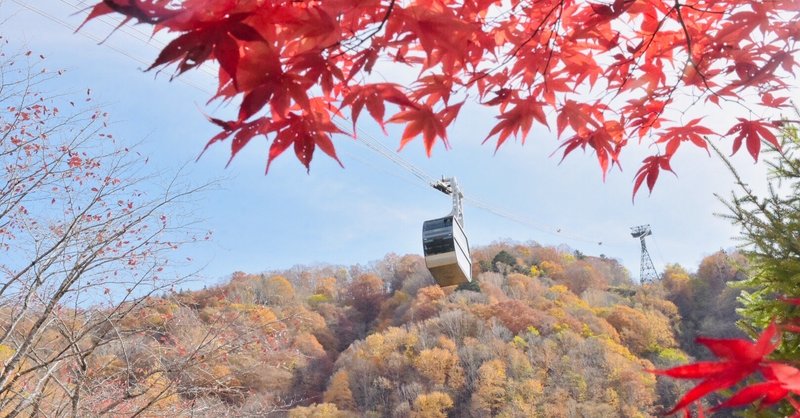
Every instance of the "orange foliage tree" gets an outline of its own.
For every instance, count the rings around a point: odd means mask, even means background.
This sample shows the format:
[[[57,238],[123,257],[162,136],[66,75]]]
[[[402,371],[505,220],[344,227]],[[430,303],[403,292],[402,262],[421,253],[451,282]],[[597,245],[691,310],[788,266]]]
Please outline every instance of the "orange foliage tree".
[[[347,372],[342,370],[335,373],[332,378],[327,390],[324,394],[324,401],[327,403],[331,403],[344,410],[352,410],[355,406],[352,393],[349,384],[349,376]]]

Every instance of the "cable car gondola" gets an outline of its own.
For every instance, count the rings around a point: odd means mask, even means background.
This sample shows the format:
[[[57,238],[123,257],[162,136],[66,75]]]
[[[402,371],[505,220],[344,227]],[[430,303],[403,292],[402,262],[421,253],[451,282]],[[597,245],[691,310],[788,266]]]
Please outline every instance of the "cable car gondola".
[[[462,194],[454,178],[448,178],[431,185],[435,188],[453,197],[453,210],[449,215],[424,222],[422,234],[425,263],[438,285],[442,287],[462,284],[472,281],[472,263],[467,238],[463,228],[463,217],[461,203]]]

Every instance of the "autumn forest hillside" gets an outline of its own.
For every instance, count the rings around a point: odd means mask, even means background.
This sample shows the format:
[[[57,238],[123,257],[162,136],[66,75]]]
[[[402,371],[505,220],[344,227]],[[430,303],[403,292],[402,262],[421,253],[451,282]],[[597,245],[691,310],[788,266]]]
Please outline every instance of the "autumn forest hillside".
[[[744,1],[542,0],[538,1],[376,0],[279,1],[253,0],[111,0],[44,2],[0,2],[4,8],[0,55],[0,417],[503,417],[617,417],[686,416],[800,417],[800,109],[796,106],[800,0]],[[738,234],[741,253],[721,251],[704,257],[698,266],[666,265],[654,282],[639,283],[613,255],[588,255],[570,248],[506,241],[472,249],[473,282],[452,289],[437,286],[419,255],[390,255],[365,265],[311,265],[281,270],[229,272],[244,264],[225,264],[225,279],[188,286],[207,256],[183,252],[224,230],[217,248],[229,248],[227,263],[263,263],[263,234],[274,236],[272,262],[283,263],[297,247],[306,260],[312,240],[325,242],[321,252],[343,243],[334,229],[308,228],[309,219],[341,227],[352,237],[370,241],[363,218],[397,199],[393,183],[371,177],[386,164],[398,177],[463,198],[455,183],[446,185],[370,136],[379,130],[401,149],[419,146],[429,158],[463,137],[490,142],[495,151],[545,132],[561,160],[581,149],[602,178],[633,161],[631,199],[683,166],[690,186],[650,206],[685,228],[706,223],[712,193],[721,200],[723,218]],[[570,202],[575,193],[586,193],[583,164],[554,174],[535,171],[528,154],[483,165],[460,139],[464,152],[440,165],[447,173],[470,173],[484,188],[519,178],[548,179],[518,207],[532,207],[546,195],[552,209],[574,208],[558,216],[592,225],[626,221],[625,211],[605,204],[617,199],[586,195],[585,205]],[[220,164],[219,150],[230,156],[265,152],[267,182],[214,180],[204,161],[189,170],[179,164],[202,149],[206,163]],[[370,157],[344,179],[318,163],[322,153],[333,168],[349,150],[342,137],[357,138]],[[183,82],[197,92],[146,82],[117,64],[122,55],[153,76]],[[281,167],[292,153],[314,181],[293,181]],[[738,155],[763,164],[766,184],[739,169]],[[129,121],[116,126],[102,103],[110,100]],[[56,60],[26,47],[27,32],[53,54]],[[75,41],[77,35],[105,45],[115,56]],[[715,164],[694,163],[690,152],[704,150]],[[392,206],[404,220],[420,205]],[[339,257],[354,257],[362,240],[353,242]],[[253,159],[238,157],[242,173],[251,172]],[[204,117],[215,134],[189,125]],[[184,109],[208,99],[191,117]],[[474,204],[509,219],[489,204]],[[619,196],[609,181],[608,196]],[[697,245],[717,245],[708,237]]]
[[[289,270],[254,274],[236,272],[223,284],[198,291],[180,291],[146,300],[127,321],[124,340],[98,349],[85,367],[98,402],[88,402],[87,416],[102,412],[124,414],[147,407],[147,414],[164,415],[190,410],[201,416],[267,415],[298,417],[338,417],[361,416],[390,417],[574,417],[650,417],[669,408],[689,386],[676,380],[654,376],[646,370],[671,366],[707,355],[691,343],[695,335],[733,336],[739,333],[734,324],[737,291],[726,284],[741,277],[745,261],[740,255],[721,252],[706,257],[693,274],[676,265],[668,266],[659,284],[635,285],[630,273],[614,258],[588,256],[563,248],[503,242],[474,250],[475,281],[467,287],[444,289],[435,285],[420,256],[391,254],[369,265],[296,267]]]

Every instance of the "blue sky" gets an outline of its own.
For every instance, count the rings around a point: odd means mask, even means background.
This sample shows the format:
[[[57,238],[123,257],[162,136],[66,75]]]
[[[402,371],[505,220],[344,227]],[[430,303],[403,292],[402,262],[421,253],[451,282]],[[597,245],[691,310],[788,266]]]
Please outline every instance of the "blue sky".
[[[442,216],[450,211],[450,199],[353,139],[342,137],[333,139],[346,169],[317,152],[310,173],[288,152],[273,163],[269,175],[265,176],[267,140],[253,140],[225,170],[230,145],[214,145],[197,163],[193,162],[216,128],[205,120],[203,112],[221,116],[234,107],[204,106],[215,83],[210,75],[198,71],[169,82],[169,69],[161,74],[141,71],[157,54],[158,38],[148,45],[140,40],[148,27],[126,27],[100,46],[97,42],[112,31],[107,23],[95,21],[76,35],[71,30],[83,20],[74,7],[81,0],[8,0],[0,3],[0,13],[9,50],[28,49],[46,56],[47,67],[68,70],[54,90],[82,93],[90,87],[94,96],[111,114],[115,136],[137,144],[155,167],[170,170],[187,163],[186,172],[194,182],[222,178],[220,186],[191,209],[214,234],[213,243],[194,249],[194,262],[205,266],[203,276],[211,282],[234,271],[256,272],[318,262],[337,264],[367,263],[389,253],[421,253],[421,223],[426,219]],[[625,172],[614,169],[604,183],[593,152],[575,152],[562,163],[552,153],[559,146],[554,133],[535,128],[524,144],[509,142],[493,155],[494,145],[480,143],[493,124],[493,114],[482,109],[466,108],[449,133],[452,149],[447,151],[438,145],[428,160],[419,140],[408,145],[399,155],[434,177],[456,175],[467,195],[537,223],[541,229],[531,228],[468,205],[465,209],[465,226],[473,247],[501,239],[533,240],[546,245],[566,244],[590,255],[604,254],[621,260],[637,278],[639,266],[639,242],[629,235],[631,225],[650,224],[655,234],[649,244],[656,268],[675,261],[693,269],[703,256],[734,245],[735,228],[712,213],[724,210],[713,193],[729,194],[734,185],[722,162],[701,150],[685,148],[672,163],[679,177],[668,175],[660,178],[652,197],[641,191],[634,205],[631,201],[632,180],[641,160],[653,151],[644,146],[630,145],[621,162]],[[732,158],[743,177],[763,191],[764,167],[742,152]],[[364,132],[395,150],[401,130],[394,128],[385,137],[376,127],[364,124]],[[384,77],[408,77],[400,69],[387,68]],[[42,10],[60,22],[32,11],[29,7]]]

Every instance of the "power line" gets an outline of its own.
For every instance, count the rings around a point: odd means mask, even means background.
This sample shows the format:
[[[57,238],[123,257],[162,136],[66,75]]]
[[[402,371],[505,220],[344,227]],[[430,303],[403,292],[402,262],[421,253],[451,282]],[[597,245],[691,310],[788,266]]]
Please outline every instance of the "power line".
[[[381,143],[370,136],[360,128],[357,128],[359,133],[359,142],[388,159],[424,182],[429,185],[436,180],[401,158],[394,152]],[[145,66],[150,66],[147,62],[130,54],[126,51],[113,46],[101,39],[84,31],[77,31],[77,27],[42,10],[18,0],[13,0],[19,5],[48,19],[70,30],[107,47],[115,52],[119,53]],[[97,20],[127,36],[142,42],[149,47],[165,46],[166,44],[139,31],[135,31],[145,38],[124,30],[119,25],[124,21],[120,20],[114,24],[103,18],[107,16],[101,16]],[[190,82],[182,78],[178,78],[179,81],[212,96],[214,93],[206,88]],[[335,124],[346,134],[355,137],[355,133],[348,128],[341,122],[334,120]],[[59,0],[64,4],[80,11],[80,7],[65,0]],[[209,70],[203,67],[203,72],[212,76],[216,76]],[[349,121],[345,118],[339,117],[345,122]]]
[[[342,151],[342,154],[347,156],[348,158],[359,162],[368,167],[394,177],[413,186],[426,190],[431,189],[426,185],[424,185],[419,182],[407,177],[399,175],[396,170],[390,170],[377,164],[372,161],[360,157],[355,154],[346,151]]]
[[[105,15],[99,16],[92,20],[104,22],[116,30],[129,35],[143,41],[143,42],[148,43],[152,42],[164,47],[166,43],[159,40],[152,35],[140,30],[133,26],[123,26],[126,20],[122,18],[116,19],[111,15],[107,14]],[[78,4],[73,4],[65,0],[59,0],[68,6],[77,10],[76,14],[88,10],[85,8],[81,10],[81,6],[86,6],[86,2],[82,0],[78,0]],[[108,21],[114,22],[116,24],[109,23]],[[134,33],[140,35],[140,36],[133,35]],[[90,8],[95,6],[89,6]]]
[[[424,182],[427,187],[436,180],[401,158],[394,152],[359,128],[357,128],[359,133],[358,141],[375,152],[383,156]],[[121,54],[145,66],[150,66],[147,62],[107,43],[102,39],[83,31],[77,31],[77,27],[42,10],[18,0],[14,0],[17,4],[91,40],[104,45],[113,51]],[[149,47],[166,46],[164,42],[154,39],[137,36],[121,29],[120,33],[142,42]],[[179,81],[212,96],[214,93],[205,87],[192,83],[185,79],[178,77]],[[97,19],[115,30],[119,31],[122,20],[113,23],[106,21],[104,15]],[[334,120],[335,124],[347,135],[355,137],[355,133],[348,128],[341,122]],[[80,7],[63,0],[59,0],[64,4],[80,11]],[[212,76],[216,76],[209,70],[203,67],[203,72]],[[346,118],[335,116],[347,122]],[[143,35],[148,36],[141,32],[136,32]]]
[[[109,15],[101,15],[92,20],[97,21],[110,27],[113,32],[118,32],[126,35],[141,42],[149,47],[154,46],[160,48],[166,47],[168,43],[160,40],[154,36],[138,29],[132,26],[124,26],[125,20],[121,18],[115,19]],[[79,0],[79,4],[73,4],[65,0],[59,0],[64,4],[76,10],[76,13],[81,13],[87,9],[81,9],[80,5],[85,5],[85,1]],[[216,77],[215,72],[209,68],[205,62],[196,68],[212,77]],[[108,38],[101,41],[104,43]],[[15,0],[18,4],[19,0]]]
[[[585,236],[567,232],[562,229],[536,222],[526,217],[486,203],[466,195],[464,200],[473,206],[487,211],[495,215],[527,226],[543,233],[558,237],[600,246],[628,246],[628,244],[615,241],[606,241],[594,239]]]
[[[12,0],[17,4],[54,22],[74,32],[78,29],[70,24],[42,10],[18,0]],[[150,66],[147,62],[139,58],[129,54],[128,52],[103,42],[104,40],[84,32],[78,32],[83,36],[105,46],[110,49],[127,57],[145,66]],[[202,92],[209,94],[214,94],[205,88],[187,80],[178,78],[179,81]]]
[[[437,181],[436,179],[426,173],[413,165],[401,157],[382,143],[360,128],[356,127],[356,131],[351,131],[350,135],[354,137],[359,142],[388,159],[392,162],[410,173],[429,186]],[[341,122],[334,120],[334,123],[343,131],[346,133],[351,130],[343,126]],[[345,122],[350,121],[342,116],[333,116],[340,119]]]
[[[353,136],[360,143],[393,163],[413,176],[427,187],[431,186],[436,183],[437,179],[409,162],[358,126],[353,130],[345,126],[344,122],[352,122],[347,118],[338,115],[334,115],[333,123],[347,135]],[[597,245],[628,246],[622,243],[602,241],[576,234],[563,231],[562,229],[538,223],[522,216],[471,197],[464,197],[465,202],[472,206],[486,211],[496,216],[524,225],[540,232],[566,239]],[[124,21],[111,20],[117,24],[111,23],[102,16],[98,20],[125,35],[144,43],[148,47],[162,47],[167,44],[133,28],[129,31],[120,26]],[[78,28],[42,10],[18,0],[13,0],[17,4],[75,32]],[[107,44],[104,40],[80,30],[79,34],[131,59],[145,66],[150,66],[147,62],[130,54],[126,51]],[[178,81],[212,96],[214,93],[206,88],[179,77]],[[63,3],[79,11],[86,10],[65,0],[59,0]],[[208,75],[217,77],[208,67],[200,67],[202,71]]]
[[[664,259],[660,249],[660,245],[658,244],[658,240],[657,240],[654,238],[652,238],[656,248],[659,260],[661,262],[662,266],[662,268],[667,265],[667,264]]]
[[[558,237],[591,244],[617,246],[627,246],[627,244],[616,242],[605,242],[571,233],[564,232],[559,228],[550,227],[535,222],[524,217],[469,196],[465,196],[464,201],[472,206],[486,211],[495,215],[529,227],[535,230]],[[362,143],[383,155],[401,167],[409,171],[421,180],[427,186],[432,186],[437,180],[420,169],[405,160],[396,153],[390,150],[383,144],[367,133],[357,127]]]

